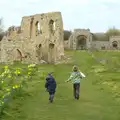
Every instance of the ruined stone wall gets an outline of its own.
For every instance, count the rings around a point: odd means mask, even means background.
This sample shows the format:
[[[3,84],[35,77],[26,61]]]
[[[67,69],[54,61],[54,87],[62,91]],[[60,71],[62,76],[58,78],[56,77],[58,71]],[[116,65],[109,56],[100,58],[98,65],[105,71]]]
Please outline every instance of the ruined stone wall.
[[[19,27],[12,26],[10,27],[9,27],[7,32],[7,36],[9,39],[8,38],[9,41],[13,40],[17,40],[15,39],[19,38],[19,36],[21,33],[21,28]]]
[[[92,41],[92,47],[90,48],[95,49],[101,50],[104,49],[110,49],[110,42],[108,41]]]
[[[54,62],[57,60],[61,59],[61,56],[64,55],[64,51],[63,34],[63,25],[62,16],[60,12],[52,12],[48,13],[38,14],[30,16],[26,16],[22,18],[21,25],[19,29],[20,30],[19,34],[16,29],[8,30],[10,31],[7,36],[6,38],[5,36],[1,43],[1,50],[2,48],[1,55],[1,62],[5,61],[4,62],[17,60],[16,54],[19,55],[18,60],[22,59],[22,61],[27,62],[35,62],[39,63],[41,59],[42,59],[48,62]],[[22,56],[22,58],[19,57]]]
[[[35,46],[30,40],[29,42],[19,38],[19,40],[15,41],[8,41],[7,37],[3,37],[5,38],[1,41],[1,51],[0,62],[10,63],[11,62],[16,61],[20,61],[24,63],[37,63],[37,60],[35,56],[35,47],[33,46]]]

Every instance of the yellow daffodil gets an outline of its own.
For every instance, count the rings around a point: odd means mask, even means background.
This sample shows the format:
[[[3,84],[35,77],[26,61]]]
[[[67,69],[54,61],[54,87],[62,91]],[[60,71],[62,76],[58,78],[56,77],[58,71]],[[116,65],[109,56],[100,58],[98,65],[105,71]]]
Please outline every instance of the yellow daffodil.
[[[18,88],[20,86],[16,85],[15,84],[15,88]]]
[[[15,89],[14,85],[12,88]]]
[[[14,84],[13,89],[18,88],[19,88],[19,85],[15,85]]]
[[[21,73],[20,70],[16,70],[15,73],[16,74],[20,74]]]
[[[27,66],[29,67],[27,68],[34,67],[36,66],[36,64],[31,64]]]

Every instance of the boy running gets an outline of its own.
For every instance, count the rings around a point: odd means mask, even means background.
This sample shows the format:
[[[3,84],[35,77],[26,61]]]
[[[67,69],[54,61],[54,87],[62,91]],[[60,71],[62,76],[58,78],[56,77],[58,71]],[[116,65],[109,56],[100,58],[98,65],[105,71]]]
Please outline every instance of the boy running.
[[[73,85],[73,88],[74,98],[78,100],[79,98],[80,84],[80,80],[84,77],[86,77],[82,75],[80,71],[79,73],[78,67],[76,66],[73,67],[73,72],[71,74],[69,78],[66,82],[72,81]]]
[[[57,87],[56,82],[54,78],[51,74],[48,74],[46,78],[45,89],[46,87],[46,89],[49,93],[49,102],[52,103],[53,101],[56,90],[56,85]]]

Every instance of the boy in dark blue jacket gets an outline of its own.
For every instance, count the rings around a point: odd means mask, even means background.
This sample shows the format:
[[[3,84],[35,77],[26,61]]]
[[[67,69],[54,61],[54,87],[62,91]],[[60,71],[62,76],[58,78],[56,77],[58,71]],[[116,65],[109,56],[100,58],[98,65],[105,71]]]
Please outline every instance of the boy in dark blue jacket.
[[[56,82],[54,78],[51,74],[48,74],[46,78],[46,80],[45,87],[47,91],[48,91],[50,96],[49,95],[49,99],[50,103],[52,103],[54,98],[54,95],[56,91],[56,85],[57,87]]]

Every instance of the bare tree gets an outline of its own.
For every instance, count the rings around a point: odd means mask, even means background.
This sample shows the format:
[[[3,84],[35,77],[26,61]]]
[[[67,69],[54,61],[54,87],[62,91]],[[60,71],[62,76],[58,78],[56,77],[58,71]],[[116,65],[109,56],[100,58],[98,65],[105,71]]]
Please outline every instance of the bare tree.
[[[0,18],[0,33],[4,31],[3,28],[4,30],[3,23],[3,18]]]
[[[0,41],[1,41],[4,35],[4,29],[3,22],[3,18],[0,18]]]

